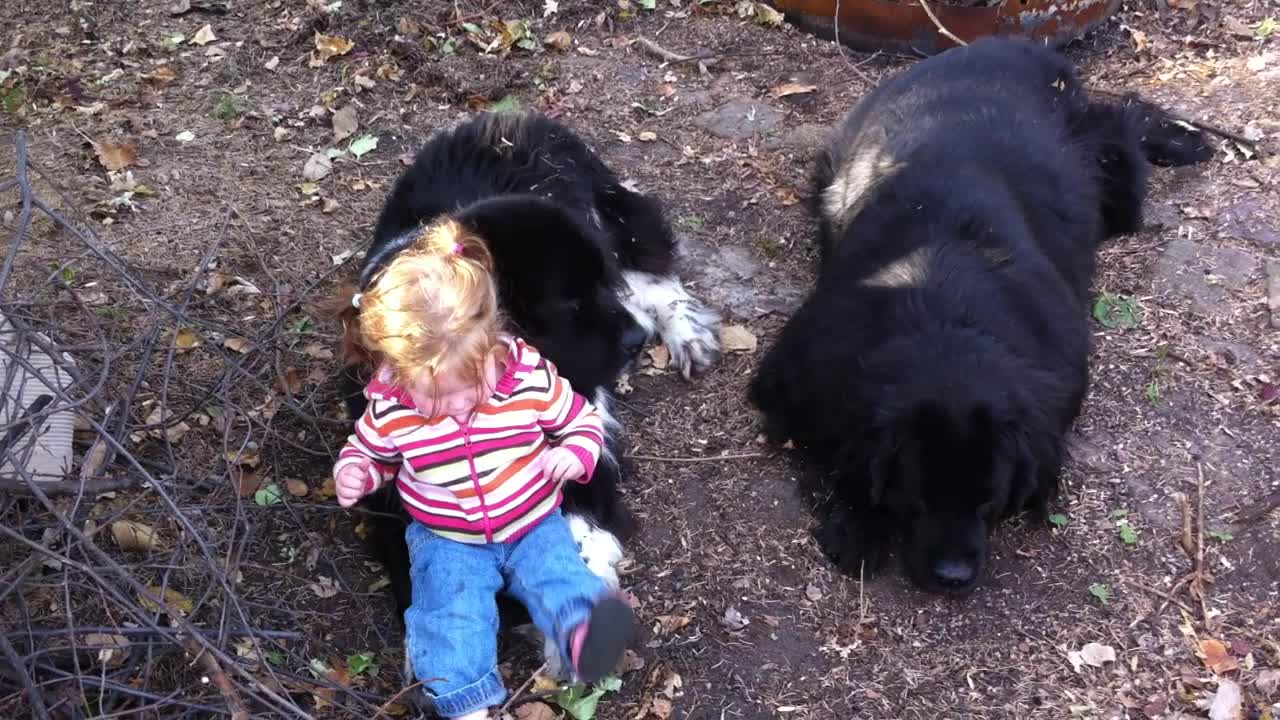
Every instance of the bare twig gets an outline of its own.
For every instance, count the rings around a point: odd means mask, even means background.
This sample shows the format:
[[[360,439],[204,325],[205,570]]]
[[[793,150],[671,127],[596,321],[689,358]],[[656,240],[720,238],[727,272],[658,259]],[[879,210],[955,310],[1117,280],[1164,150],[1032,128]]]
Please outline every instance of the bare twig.
[[[382,717],[388,715],[390,708],[398,702],[403,697],[423,685],[423,681],[418,681],[400,690],[378,708],[371,720],[377,720]]]
[[[133,486],[137,483],[134,478],[124,475],[86,478],[64,481],[34,481],[39,484],[41,491],[50,496],[86,495],[91,497],[102,493],[122,490]],[[28,495],[34,494],[28,483],[18,478],[0,477],[0,492]]]
[[[22,414],[18,421],[13,424],[0,442],[0,457],[7,453],[11,445],[23,436],[32,424],[32,417],[46,408],[54,399],[52,395],[42,394],[35,399]]]
[[[926,0],[917,0],[940,34],[960,46],[968,46],[967,42],[961,39],[944,26],[938,18]]]
[[[197,643],[194,638],[189,637],[185,643],[189,652],[195,656],[192,662],[200,662],[211,681],[224,697],[233,720],[248,720],[249,714],[237,690],[227,677],[216,659]]]
[[[0,650],[23,686],[36,717],[45,720],[49,720],[50,717],[42,695],[32,679],[24,664],[7,638],[0,636]]]
[[[500,718],[511,707],[518,696],[528,687],[532,684],[537,676],[547,669],[547,663],[545,662],[532,673],[531,673],[516,691],[510,695],[508,699],[499,710],[498,715]]]

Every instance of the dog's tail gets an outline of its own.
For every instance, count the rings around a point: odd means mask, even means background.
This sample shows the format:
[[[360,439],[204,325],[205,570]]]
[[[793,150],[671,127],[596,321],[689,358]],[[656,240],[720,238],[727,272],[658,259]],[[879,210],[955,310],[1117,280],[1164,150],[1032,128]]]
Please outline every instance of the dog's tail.
[[[1102,211],[1105,237],[1135,232],[1142,227],[1142,207],[1147,190],[1149,165],[1172,166],[1190,165],[1210,159],[1214,152],[1202,131],[1176,118],[1153,103],[1129,95],[1115,100],[1090,102],[1080,125],[1084,135],[1092,140],[1103,181]]]
[[[1130,94],[1122,99],[1121,104],[1129,122],[1139,130],[1142,151],[1146,159],[1152,164],[1167,167],[1185,166],[1207,161],[1213,157],[1214,151],[1203,131],[1186,121],[1178,118],[1159,106]]]

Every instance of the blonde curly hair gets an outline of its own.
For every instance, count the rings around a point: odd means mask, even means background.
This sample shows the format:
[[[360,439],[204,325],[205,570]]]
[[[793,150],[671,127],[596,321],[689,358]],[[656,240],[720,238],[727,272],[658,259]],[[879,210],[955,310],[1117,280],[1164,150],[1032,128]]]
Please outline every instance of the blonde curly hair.
[[[477,384],[483,381],[486,361],[504,347],[500,337],[502,324],[493,272],[493,259],[482,239],[452,219],[444,219],[424,228],[416,242],[401,252],[374,277],[360,297],[356,326],[346,328],[371,359],[387,366],[395,383],[405,386],[418,382],[424,372],[432,379],[441,373]]]

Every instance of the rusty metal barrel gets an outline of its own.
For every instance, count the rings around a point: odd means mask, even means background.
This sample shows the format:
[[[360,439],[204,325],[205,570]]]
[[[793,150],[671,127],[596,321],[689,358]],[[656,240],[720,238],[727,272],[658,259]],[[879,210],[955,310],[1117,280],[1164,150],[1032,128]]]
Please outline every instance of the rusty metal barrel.
[[[938,29],[939,24],[966,43],[990,35],[1022,36],[1060,46],[1078,38],[1110,17],[1119,7],[1121,0],[996,0],[980,6],[950,4],[945,0],[926,0],[928,9],[918,0],[773,0],[772,5],[790,15],[799,15],[809,30],[821,32],[824,21],[828,28],[838,9],[839,39],[853,48],[933,55],[953,46],[954,42]]]

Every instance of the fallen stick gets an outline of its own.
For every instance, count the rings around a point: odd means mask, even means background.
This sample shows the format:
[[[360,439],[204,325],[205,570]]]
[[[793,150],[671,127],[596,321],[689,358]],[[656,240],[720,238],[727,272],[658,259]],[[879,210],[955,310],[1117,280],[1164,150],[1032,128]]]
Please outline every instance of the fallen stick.
[[[33,479],[32,482],[37,482],[44,494],[51,496],[81,495],[94,496],[102,493],[126,489],[135,485],[135,480],[127,476],[117,476],[74,480],[41,482]],[[0,492],[18,495],[35,495],[28,482],[17,478],[0,478]]]
[[[42,394],[35,399],[22,414],[18,421],[11,426],[0,443],[0,458],[8,453],[9,448],[27,432],[31,425],[31,417],[45,409],[55,398],[49,394]]]
[[[918,0],[920,5],[941,35],[960,46],[968,46],[967,42],[961,39],[944,26],[935,14],[926,0]]]
[[[190,637],[183,642],[188,651],[195,655],[192,665],[198,661],[202,664],[209,679],[219,690],[224,697],[233,720],[249,720],[249,714],[238,691],[228,678],[215,657],[207,652],[204,648]]]

